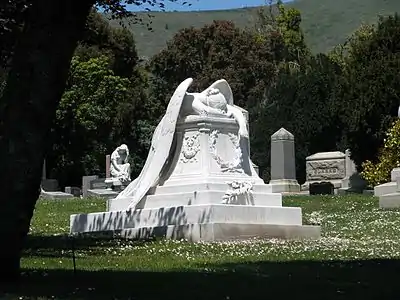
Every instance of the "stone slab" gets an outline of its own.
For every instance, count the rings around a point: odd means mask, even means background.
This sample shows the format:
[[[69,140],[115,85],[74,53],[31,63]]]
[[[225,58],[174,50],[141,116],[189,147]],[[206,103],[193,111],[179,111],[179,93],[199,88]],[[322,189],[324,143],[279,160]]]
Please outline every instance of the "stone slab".
[[[252,238],[271,238],[294,239],[318,239],[321,234],[321,230],[320,226],[299,225],[282,225],[260,224],[254,224],[214,223],[212,224],[193,224],[177,226],[167,226],[151,227],[136,229],[126,229],[119,232],[121,237],[129,239],[147,239],[153,237],[159,237],[169,239],[185,239],[191,242],[210,241],[244,240]]]
[[[99,197],[103,198],[107,200],[115,198],[118,194],[118,193],[108,189],[91,189],[87,191],[87,196],[98,197]]]
[[[42,192],[40,195],[40,196],[42,199],[53,200],[58,200],[74,198],[74,195],[68,193],[60,192]]]
[[[379,198],[379,207],[383,209],[400,208],[400,195],[399,191],[394,193],[382,195]]]
[[[141,209],[146,208],[156,208],[174,206],[196,205],[213,204],[222,204],[222,198],[225,192],[217,191],[196,191],[194,192],[183,192],[171,194],[157,195],[149,195],[139,202],[137,208]],[[249,204],[255,206],[282,206],[282,196],[278,193],[272,193],[268,194],[264,193],[253,193],[252,203],[236,203],[239,204],[245,205]],[[118,199],[110,199],[107,206],[109,211],[126,210],[131,202],[131,198],[120,198]]]
[[[93,180],[98,179],[98,176],[96,175],[91,175],[89,176],[83,176],[82,179],[82,195],[84,198],[87,197],[87,192],[90,188],[90,182]]]
[[[391,194],[397,192],[397,182],[388,182],[374,187],[374,196],[379,197],[386,194]]]
[[[130,229],[136,229],[150,227],[177,226],[193,224],[206,224],[215,223],[232,224],[287,225],[302,225],[302,215],[301,208],[297,207],[269,207],[253,206],[214,204],[208,205],[198,205],[167,207],[163,208],[130,210],[93,213],[87,214],[76,214],[70,216],[70,229],[71,233],[97,232]]]

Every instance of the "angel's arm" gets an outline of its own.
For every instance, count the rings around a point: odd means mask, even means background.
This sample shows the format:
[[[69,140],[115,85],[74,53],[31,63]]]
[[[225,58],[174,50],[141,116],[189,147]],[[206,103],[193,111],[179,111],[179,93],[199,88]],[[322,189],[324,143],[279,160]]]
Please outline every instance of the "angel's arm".
[[[111,155],[111,163],[116,171],[119,172],[120,172],[120,168],[118,166],[117,161],[116,163],[117,159],[115,155]]]
[[[228,115],[233,116],[237,123],[238,121],[239,129],[239,135],[244,137],[248,137],[248,133],[247,126],[245,119],[241,111],[235,107],[231,105],[229,105],[227,106],[228,110]]]
[[[194,98],[192,103],[192,107],[194,111],[198,114],[202,115],[206,114],[207,115],[225,115],[225,113],[221,110],[213,108],[202,103],[199,98],[195,97]]]

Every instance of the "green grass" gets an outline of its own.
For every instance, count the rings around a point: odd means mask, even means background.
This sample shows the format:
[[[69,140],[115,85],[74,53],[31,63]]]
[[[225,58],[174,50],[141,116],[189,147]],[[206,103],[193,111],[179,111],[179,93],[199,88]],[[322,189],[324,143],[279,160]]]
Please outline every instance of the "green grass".
[[[400,12],[400,1],[396,0],[296,0],[286,6],[292,6],[300,10],[302,14],[302,27],[305,33],[307,41],[314,52],[326,52],[336,45],[345,41],[346,37],[356,30],[362,23],[371,23],[376,21],[378,15],[386,15]],[[240,27],[254,27],[254,23],[256,19],[256,9],[252,8],[215,11],[171,12],[154,12],[151,25],[153,32],[147,30],[146,26],[138,24],[128,25],[135,37],[139,54],[143,56],[151,57],[165,47],[167,41],[171,39],[176,32],[183,28],[193,26],[198,28],[210,23],[214,20],[231,20]],[[138,15],[146,22],[149,20],[146,13],[142,13]],[[118,21],[111,21],[112,25],[119,26]]]
[[[272,296],[284,299],[299,297],[318,299],[395,299],[400,291],[397,278],[400,265],[398,259],[400,251],[400,211],[388,211],[378,210],[377,198],[353,195],[344,197],[330,196],[294,196],[284,198],[284,206],[302,206],[305,224],[322,224],[322,239],[314,241],[252,240],[239,242],[209,243],[190,243],[183,241],[168,241],[158,240],[142,242],[126,241],[101,237],[76,239],[74,243],[68,237],[69,215],[74,213],[101,211],[105,209],[105,202],[100,199],[56,201],[38,201],[29,239],[23,254],[22,265],[24,269],[23,283],[19,290],[0,298],[1,299],[265,299]],[[72,245],[75,249],[77,273],[73,273]]]

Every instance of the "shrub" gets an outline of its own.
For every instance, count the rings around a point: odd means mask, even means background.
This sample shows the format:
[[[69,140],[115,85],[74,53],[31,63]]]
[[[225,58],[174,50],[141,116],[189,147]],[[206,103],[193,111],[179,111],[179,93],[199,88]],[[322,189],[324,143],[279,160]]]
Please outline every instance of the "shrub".
[[[367,160],[362,164],[363,170],[361,174],[363,178],[367,181],[369,185],[373,186],[381,184],[390,181],[390,174],[392,169],[400,166],[400,119],[394,122],[392,127],[388,130],[386,134],[386,138],[384,141],[384,147],[380,151],[377,163]]]

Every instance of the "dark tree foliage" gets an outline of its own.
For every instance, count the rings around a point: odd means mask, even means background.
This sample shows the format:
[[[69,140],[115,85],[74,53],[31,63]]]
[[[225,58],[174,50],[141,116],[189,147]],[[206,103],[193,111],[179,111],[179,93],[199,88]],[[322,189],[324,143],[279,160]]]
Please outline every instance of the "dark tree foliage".
[[[118,144],[123,143],[127,144],[130,149],[136,149],[132,153],[132,176],[138,173],[147,155],[148,142],[153,122],[152,109],[147,100],[147,76],[138,64],[139,60],[132,34],[128,30],[110,27],[102,15],[93,10],[89,15],[83,37],[75,52],[75,67],[73,72],[87,72],[85,76],[78,74],[70,74],[60,108],[57,112],[57,119],[52,129],[54,145],[47,156],[47,170],[48,175],[59,180],[60,188],[67,185],[80,186],[82,176],[93,174],[105,177],[105,155],[111,153]],[[104,60],[92,60],[94,68],[90,72],[90,66],[86,64],[91,58],[107,57],[107,61],[112,72],[107,73],[102,64]],[[79,114],[80,108],[90,105],[92,113],[87,112],[87,118]],[[83,86],[81,90],[76,88],[84,81],[87,87]],[[98,100],[93,102],[93,94],[97,94]],[[108,85],[115,84],[114,88]],[[107,112],[105,117],[100,116]],[[122,83],[122,87],[117,86]]]
[[[217,79],[224,78],[229,82],[233,90],[235,104],[248,109],[254,106],[265,92],[275,76],[276,62],[282,60],[285,55],[285,49],[281,35],[273,31],[267,38],[261,37],[256,33],[239,29],[231,21],[216,21],[199,29],[191,28],[184,29],[177,33],[164,50],[150,60],[149,69],[153,77],[153,83],[156,97],[165,102],[169,100],[170,96],[177,85],[187,77],[191,77],[195,80],[192,86],[192,90],[202,90]]]
[[[20,33],[22,28],[24,12],[25,12],[28,6],[27,5],[26,0],[5,0],[0,2],[0,96],[2,95],[5,85],[16,41]]]
[[[254,125],[251,134],[253,160],[259,164],[260,172],[265,180],[269,180],[270,162],[270,136],[282,127],[291,132],[295,137],[297,177],[300,182],[305,182],[305,158],[313,153],[325,151],[332,151],[336,149],[341,137],[342,130],[334,103],[334,89],[337,75],[340,71],[339,67],[330,61],[326,56],[321,54],[314,57],[310,57],[297,65],[285,64],[280,67],[276,82],[269,90],[264,100],[257,106]]]
[[[0,66],[5,69],[9,67],[17,38],[21,31],[24,17],[24,13],[27,8],[29,3],[25,0],[5,0],[0,2]]]
[[[376,159],[380,147],[382,147],[386,131],[396,116],[400,101],[400,75],[399,71],[400,61],[400,16],[396,14],[389,17],[381,18],[376,26],[370,31],[366,32],[364,36],[352,40],[348,49],[348,56],[345,60],[344,73],[338,84],[336,94],[338,105],[341,109],[340,115],[346,126],[346,134],[347,142],[352,152],[353,159],[360,166],[363,161]]]
[[[79,56],[83,59],[87,59],[91,57],[96,57],[100,55],[105,55],[110,57],[113,71],[116,75],[124,77],[130,77],[134,71],[139,59],[136,50],[134,38],[131,32],[125,28],[112,28],[104,16],[93,9],[89,15],[87,21],[83,36],[75,52],[75,55]]]

